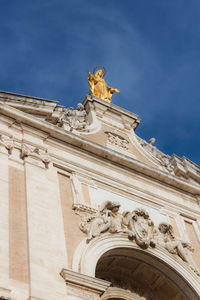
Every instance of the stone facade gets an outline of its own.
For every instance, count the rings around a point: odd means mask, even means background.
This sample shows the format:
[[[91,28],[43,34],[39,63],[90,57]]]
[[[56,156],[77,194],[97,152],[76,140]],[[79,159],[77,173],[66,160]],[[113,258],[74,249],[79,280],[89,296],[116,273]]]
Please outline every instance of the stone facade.
[[[0,215],[0,299],[23,300],[33,300],[126,299],[199,300],[200,294],[200,167],[184,157],[168,156],[155,147],[152,138],[148,143],[135,134],[135,130],[140,123],[140,119],[137,115],[91,95],[85,97],[76,109],[63,107],[54,101],[4,92],[0,92],[0,167],[1,204]]]

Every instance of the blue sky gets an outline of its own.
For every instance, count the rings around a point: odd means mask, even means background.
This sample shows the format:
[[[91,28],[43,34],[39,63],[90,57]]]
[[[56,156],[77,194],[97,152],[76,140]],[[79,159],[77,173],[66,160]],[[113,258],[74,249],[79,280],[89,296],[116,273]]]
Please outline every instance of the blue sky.
[[[135,133],[147,140],[153,136],[157,139],[156,146],[164,152],[170,155],[174,153],[181,157],[185,156],[200,165],[200,124],[199,120],[200,106],[200,0],[151,0],[103,0],[99,1],[81,0],[0,0],[0,90],[7,91],[58,100],[65,106],[74,106],[83,99],[88,92],[87,70],[92,71],[96,65],[103,65],[107,68],[106,82],[113,87],[120,89],[121,93],[113,96],[112,102],[139,115],[142,121]]]

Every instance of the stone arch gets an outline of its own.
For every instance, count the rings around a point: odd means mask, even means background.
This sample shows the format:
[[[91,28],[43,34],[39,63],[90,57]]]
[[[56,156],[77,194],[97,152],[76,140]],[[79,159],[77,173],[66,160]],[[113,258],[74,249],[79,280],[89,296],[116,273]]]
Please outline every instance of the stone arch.
[[[109,287],[103,295],[102,294],[101,300],[114,300],[118,299],[123,300],[141,300],[141,298],[137,295],[136,294],[134,295],[130,292],[120,288],[114,287]]]
[[[95,277],[95,272],[97,264],[100,259],[106,253],[118,249],[125,249],[134,255],[138,257],[141,261],[146,262],[152,266],[156,266],[156,267],[161,273],[166,274],[169,279],[176,284],[177,288],[181,290],[185,297],[185,299],[194,300],[199,299],[200,291],[200,280],[198,276],[190,269],[188,265],[173,255],[168,253],[169,252],[159,246],[153,249],[151,248],[144,250],[139,247],[132,241],[128,240],[127,235],[123,233],[117,234],[113,234],[105,233],[99,237],[92,240],[87,244],[85,238],[81,243],[76,250],[73,258],[73,262],[72,269],[75,271],[80,272],[86,275]]]

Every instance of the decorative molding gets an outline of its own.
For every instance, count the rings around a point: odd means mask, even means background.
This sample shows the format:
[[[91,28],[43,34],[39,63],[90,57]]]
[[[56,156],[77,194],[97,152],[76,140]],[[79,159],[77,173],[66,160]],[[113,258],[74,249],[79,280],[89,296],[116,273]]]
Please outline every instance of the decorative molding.
[[[148,165],[126,155],[117,152],[109,148],[95,143],[81,136],[76,135],[59,128],[52,124],[46,122],[35,117],[25,113],[7,105],[0,103],[0,113],[4,115],[24,123],[47,133],[53,138],[59,139],[66,143],[69,143],[74,146],[79,147],[84,150],[94,154],[100,158],[105,158],[112,162],[118,163],[122,167],[128,167],[131,171],[131,169],[147,176],[150,178],[159,180],[160,182],[169,184],[171,187],[188,192],[194,195],[200,195],[200,189],[197,185],[192,182],[189,182],[172,174],[167,173],[163,171]],[[114,105],[111,106],[118,110],[120,109]],[[109,108],[110,104],[106,103]]]
[[[101,295],[101,294],[105,292],[105,291],[111,284],[110,282],[100,279],[82,274],[68,269],[62,269],[61,273],[60,274],[63,278],[65,281],[67,285],[71,285],[76,286],[80,288],[86,289],[94,292]]]
[[[107,300],[115,298],[116,299],[120,298],[118,299],[135,300],[146,300],[151,299],[144,296],[144,292],[142,291],[138,291],[138,288],[137,291],[131,291],[123,288],[115,287],[109,287],[102,296],[101,299],[103,300]],[[154,299],[153,297],[152,299]]]

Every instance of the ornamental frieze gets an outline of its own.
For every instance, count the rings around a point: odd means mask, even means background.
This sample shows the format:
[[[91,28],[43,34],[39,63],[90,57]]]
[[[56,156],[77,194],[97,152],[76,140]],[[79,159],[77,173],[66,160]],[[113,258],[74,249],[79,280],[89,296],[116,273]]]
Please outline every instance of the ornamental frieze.
[[[188,264],[191,269],[200,277],[200,274],[194,265],[191,256],[194,250],[192,246],[189,242],[178,239],[174,234],[172,226],[165,222],[161,222],[159,226],[155,226],[148,213],[144,208],[138,208],[132,211],[125,211],[122,213],[119,212],[120,204],[116,202],[105,201],[96,213],[80,213],[81,220],[80,225],[80,230],[87,234],[87,243],[104,233],[116,234],[117,233],[127,233],[127,238],[136,243],[141,249],[154,248],[160,246],[181,260]]]

